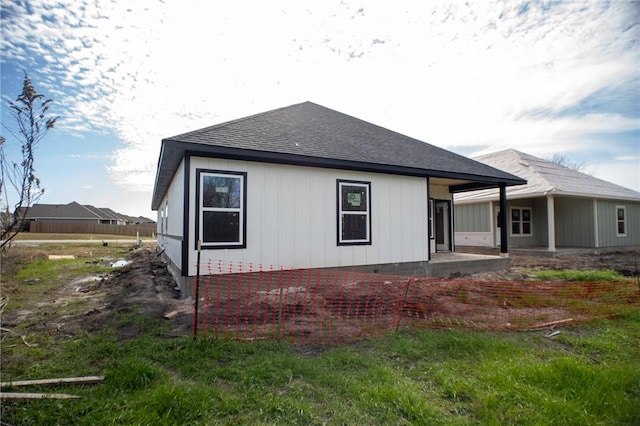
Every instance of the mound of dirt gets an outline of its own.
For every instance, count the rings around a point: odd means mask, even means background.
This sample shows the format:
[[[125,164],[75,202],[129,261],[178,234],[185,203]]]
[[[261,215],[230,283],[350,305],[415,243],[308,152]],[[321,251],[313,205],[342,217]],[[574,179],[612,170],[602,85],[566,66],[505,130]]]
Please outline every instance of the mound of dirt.
[[[167,313],[178,311],[173,321],[180,329],[180,333],[185,332],[188,322],[187,318],[192,311],[192,302],[188,300],[181,300],[174,280],[162,259],[155,253],[147,249],[142,249],[135,252],[127,259],[130,263],[122,268],[116,270],[105,280],[101,283],[100,287],[104,293],[104,305],[100,307],[95,307],[84,315],[83,321],[85,330],[96,331],[108,325],[123,337],[133,337],[148,329],[153,323],[145,320],[155,320],[162,319]]]

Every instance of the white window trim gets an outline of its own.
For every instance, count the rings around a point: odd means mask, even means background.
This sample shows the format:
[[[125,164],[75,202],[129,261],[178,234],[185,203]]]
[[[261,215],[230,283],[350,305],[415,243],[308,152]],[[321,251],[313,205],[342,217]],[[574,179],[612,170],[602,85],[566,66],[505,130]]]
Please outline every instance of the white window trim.
[[[198,198],[197,202],[198,214],[198,230],[197,235],[203,249],[246,248],[246,234],[245,230],[246,216],[246,197],[245,193],[246,181],[246,173],[242,172],[198,169],[196,170],[198,181]],[[240,208],[226,208],[206,207],[202,206],[204,186],[203,182],[205,176],[224,177],[240,178]],[[232,242],[204,242],[203,233],[204,212],[217,212],[235,212],[239,213],[239,232],[238,241]]]
[[[533,224],[533,215],[532,208],[528,207],[511,207],[509,211],[509,228],[510,236],[515,237],[531,237],[534,235]],[[520,233],[513,233],[513,220],[512,211],[514,210],[520,210]],[[523,211],[527,209],[530,213],[530,219],[528,222],[530,225],[530,233],[523,233],[523,223],[526,223],[528,221],[523,221]]]
[[[371,182],[342,180],[338,180],[337,192],[337,203],[338,245],[371,245]],[[365,188],[366,191],[367,207],[366,211],[342,211],[342,186],[352,186]],[[366,215],[366,239],[348,240],[344,240],[342,237],[342,215]]]
[[[615,213],[615,222],[616,236],[621,237],[626,237],[627,235],[627,223],[626,206],[616,206]],[[618,220],[618,211],[622,209],[624,217],[622,221]],[[620,222],[624,223],[624,233],[619,233],[619,228],[618,226]]]

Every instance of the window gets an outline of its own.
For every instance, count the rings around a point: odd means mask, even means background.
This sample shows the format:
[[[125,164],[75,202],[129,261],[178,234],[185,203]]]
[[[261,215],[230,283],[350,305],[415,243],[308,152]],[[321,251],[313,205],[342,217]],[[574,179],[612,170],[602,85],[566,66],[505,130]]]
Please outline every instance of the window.
[[[617,232],[617,236],[626,236],[626,208],[623,206],[617,206],[616,209],[616,218]]]
[[[338,245],[371,244],[371,226],[370,203],[370,182],[343,181],[338,180]]]
[[[198,221],[196,225],[196,233],[204,248],[246,248],[246,173],[202,170],[197,170],[197,190],[199,211]]]
[[[163,229],[163,234],[168,234],[168,226],[169,214],[168,199],[165,204],[164,212]]]
[[[532,235],[531,222],[531,208],[511,208],[511,235]]]

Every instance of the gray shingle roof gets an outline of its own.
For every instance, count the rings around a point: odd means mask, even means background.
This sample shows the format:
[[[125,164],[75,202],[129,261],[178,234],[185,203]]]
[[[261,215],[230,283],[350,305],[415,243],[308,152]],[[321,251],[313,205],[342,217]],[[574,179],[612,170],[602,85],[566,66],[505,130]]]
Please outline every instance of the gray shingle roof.
[[[26,217],[27,220],[49,219],[50,220],[94,220],[97,222],[101,220],[119,220],[124,222],[137,223],[156,223],[151,219],[141,217],[132,217],[118,213],[109,208],[100,208],[90,205],[82,205],[76,202],[71,202],[67,204],[35,204],[28,209]]]
[[[527,184],[508,188],[507,195],[509,199],[548,195],[563,195],[595,198],[629,200],[640,201],[640,193],[592,176],[516,150],[510,149],[498,152],[476,157],[474,159],[526,179]],[[456,201],[463,202],[497,199],[497,192],[492,190],[484,190],[459,194],[455,196]]]
[[[35,204],[29,208],[26,215],[26,219],[84,219],[94,219],[97,221],[100,217],[97,213],[76,202],[71,202],[67,204]]]
[[[524,183],[520,178],[424,142],[310,102],[294,105],[227,122],[165,139],[162,143],[152,203],[152,209],[157,209],[185,152],[190,151],[197,155],[202,155],[249,160],[345,169],[349,169],[406,175],[451,178],[486,186],[495,186],[499,184],[512,185]]]

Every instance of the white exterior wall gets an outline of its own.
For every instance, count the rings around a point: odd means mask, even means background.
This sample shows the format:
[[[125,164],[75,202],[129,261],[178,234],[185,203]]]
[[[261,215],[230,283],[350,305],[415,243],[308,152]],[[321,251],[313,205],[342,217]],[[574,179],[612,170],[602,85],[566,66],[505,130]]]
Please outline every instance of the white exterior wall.
[[[182,249],[184,210],[184,173],[185,165],[183,160],[176,172],[168,189],[167,193],[162,201],[158,214],[158,245],[164,250],[166,254],[178,268],[182,268]],[[166,231],[163,231],[164,225],[161,221],[162,212],[165,211],[168,202],[168,214],[164,221],[166,221]]]
[[[192,157],[190,170],[189,275],[196,275],[195,220],[198,210],[196,203],[196,169],[247,172],[247,212],[246,249],[203,249],[201,253],[202,264],[213,261],[252,263],[255,269],[261,264],[265,268],[292,267],[297,268],[333,267],[420,261],[428,261],[427,232],[428,202],[426,179],[413,177],[231,160]],[[371,245],[337,246],[337,183],[339,179],[371,182]],[[178,221],[178,215],[171,207],[183,201],[173,201],[182,190],[182,184],[180,169],[169,190],[170,207],[170,226]]]

